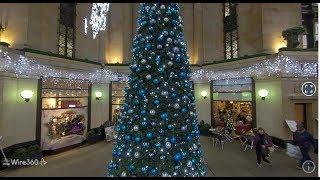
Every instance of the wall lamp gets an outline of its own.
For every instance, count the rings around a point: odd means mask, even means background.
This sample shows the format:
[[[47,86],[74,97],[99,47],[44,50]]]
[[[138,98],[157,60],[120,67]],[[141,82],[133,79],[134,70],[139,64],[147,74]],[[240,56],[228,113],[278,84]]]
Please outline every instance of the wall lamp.
[[[261,100],[265,100],[266,96],[267,97],[269,93],[270,92],[265,89],[262,89],[258,91],[259,96],[263,99]]]
[[[20,95],[26,102],[30,102],[29,101],[33,95],[33,92],[30,90],[23,90],[20,94]]]
[[[100,99],[102,96],[102,92],[98,91],[95,92],[96,100],[100,100]]]
[[[207,91],[201,91],[201,95],[205,100],[207,97],[207,93],[208,95]]]

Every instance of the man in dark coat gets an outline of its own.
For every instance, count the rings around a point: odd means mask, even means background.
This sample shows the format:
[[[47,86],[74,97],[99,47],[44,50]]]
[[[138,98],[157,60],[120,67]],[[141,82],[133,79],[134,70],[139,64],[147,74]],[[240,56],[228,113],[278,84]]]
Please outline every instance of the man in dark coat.
[[[293,144],[298,146],[301,152],[302,156],[302,158],[298,166],[297,167],[298,169],[302,169],[302,166],[304,162],[311,159],[309,155],[309,151],[312,145],[314,148],[314,153],[317,153],[318,150],[315,139],[313,137],[309,132],[307,132],[302,124],[297,124],[297,130],[294,134],[294,140]]]

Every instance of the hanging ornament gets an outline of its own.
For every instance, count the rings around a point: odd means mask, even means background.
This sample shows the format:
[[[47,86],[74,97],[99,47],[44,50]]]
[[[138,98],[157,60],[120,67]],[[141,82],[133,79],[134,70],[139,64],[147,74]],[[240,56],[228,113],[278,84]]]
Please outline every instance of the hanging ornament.
[[[147,80],[150,80],[152,77],[149,73],[146,77]]]
[[[177,109],[181,106],[177,103],[175,103],[174,106],[175,109]]]
[[[156,111],[155,113],[155,110],[151,109],[153,110],[150,110],[150,114],[153,115],[155,115]]]
[[[139,130],[139,126],[137,125],[136,124],[133,128],[134,131],[138,131]]]

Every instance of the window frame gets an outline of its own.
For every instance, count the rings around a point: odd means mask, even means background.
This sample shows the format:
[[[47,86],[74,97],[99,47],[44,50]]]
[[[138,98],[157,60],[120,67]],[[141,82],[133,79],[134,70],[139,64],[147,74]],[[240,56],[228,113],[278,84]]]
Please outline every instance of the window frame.
[[[239,37],[237,21],[237,3],[223,3],[223,16],[224,36],[224,56],[227,61],[227,59],[238,58],[239,56]],[[230,15],[226,16],[226,8],[230,9],[229,10],[229,14]],[[230,57],[229,54],[229,45],[230,47]],[[236,43],[236,48],[234,48],[234,44]],[[229,38],[230,41],[227,41],[228,38]],[[229,36],[231,37],[227,37],[228,36]],[[235,31],[235,35],[234,33]]]
[[[76,15],[77,17],[76,11],[77,3],[70,3],[68,4],[73,4],[73,10],[72,12],[68,12],[69,8],[67,11],[63,12],[62,8],[62,4],[64,4],[65,3],[60,3],[59,11],[58,30],[58,45],[57,43],[58,50],[58,54],[68,57],[74,58],[75,56],[75,52],[76,28]],[[74,16],[72,19],[73,22],[68,22],[72,24],[71,25],[66,23],[62,18],[62,14],[66,15],[65,14]],[[62,41],[60,40],[63,39]],[[71,30],[71,34],[70,32]]]

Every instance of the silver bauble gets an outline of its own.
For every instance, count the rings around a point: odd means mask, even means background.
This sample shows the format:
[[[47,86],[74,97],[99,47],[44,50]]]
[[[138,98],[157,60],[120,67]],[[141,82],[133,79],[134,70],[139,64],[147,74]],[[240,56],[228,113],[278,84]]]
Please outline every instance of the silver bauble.
[[[153,115],[155,115],[156,111],[155,113],[155,110],[151,109],[153,110],[150,110],[150,114]]]
[[[139,152],[135,152],[134,155],[135,158],[139,158],[140,157],[140,153]]]
[[[146,77],[146,79],[150,80],[152,77],[149,73]]]

